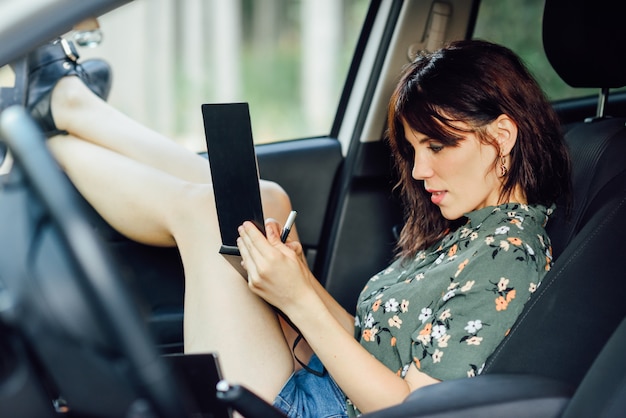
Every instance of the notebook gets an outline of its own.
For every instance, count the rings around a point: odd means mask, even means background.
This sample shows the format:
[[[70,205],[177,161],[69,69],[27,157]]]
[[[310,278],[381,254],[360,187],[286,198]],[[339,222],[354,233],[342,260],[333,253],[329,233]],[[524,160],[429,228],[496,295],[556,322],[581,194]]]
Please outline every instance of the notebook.
[[[222,243],[219,251],[244,277],[248,276],[240,265],[241,258],[236,242],[239,235],[237,229],[245,220],[252,221],[265,235],[264,218],[261,203],[258,168],[252,133],[248,103],[228,103],[226,104],[202,104],[202,111],[207,147]]]

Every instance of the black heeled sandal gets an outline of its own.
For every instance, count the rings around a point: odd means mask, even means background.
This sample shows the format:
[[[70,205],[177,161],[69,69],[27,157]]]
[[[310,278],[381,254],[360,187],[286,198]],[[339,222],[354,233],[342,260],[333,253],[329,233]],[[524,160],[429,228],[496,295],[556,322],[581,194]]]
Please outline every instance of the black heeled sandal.
[[[55,86],[60,79],[67,76],[78,76],[87,87],[102,99],[106,100],[110,91],[112,80],[111,69],[108,63],[99,59],[93,59],[78,63],[79,56],[73,44],[65,39],[59,39],[53,42],[42,46],[30,54],[27,59],[27,65],[29,69],[26,107],[30,114],[39,124],[47,137],[62,134],[67,134],[67,131],[59,130],[55,124],[51,109],[51,95]]]

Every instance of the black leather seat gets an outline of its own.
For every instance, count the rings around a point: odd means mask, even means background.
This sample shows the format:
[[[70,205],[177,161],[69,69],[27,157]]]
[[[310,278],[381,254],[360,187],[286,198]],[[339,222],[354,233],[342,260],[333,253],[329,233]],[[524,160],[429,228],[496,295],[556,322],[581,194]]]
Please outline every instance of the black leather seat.
[[[624,378],[626,374],[626,361],[624,361],[624,353],[626,353],[626,321],[622,321],[584,378],[574,396],[569,403],[562,416],[563,418],[610,417],[623,417],[626,410],[626,383]]]
[[[547,227],[559,255],[554,267],[530,301],[511,333],[490,359],[485,369],[486,373],[528,373],[560,379],[577,385],[594,359],[626,313],[626,306],[622,302],[626,296],[626,284],[620,260],[626,247],[621,235],[626,231],[626,117],[608,117],[599,113],[567,131],[566,136],[573,162],[574,207],[569,220],[562,216]],[[626,64],[622,58],[626,53],[626,26],[608,27],[618,12],[618,3],[606,0],[590,2],[583,0],[548,0],[544,9],[543,35],[546,54],[560,76],[573,87],[595,87],[602,90],[601,103],[610,88],[626,86]],[[579,339],[588,330],[593,333],[593,338]]]

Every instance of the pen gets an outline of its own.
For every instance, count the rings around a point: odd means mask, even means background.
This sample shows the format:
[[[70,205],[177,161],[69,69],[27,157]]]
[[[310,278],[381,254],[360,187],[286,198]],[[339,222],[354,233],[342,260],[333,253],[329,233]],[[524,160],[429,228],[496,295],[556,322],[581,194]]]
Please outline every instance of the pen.
[[[297,213],[296,211],[291,211],[286,221],[282,231],[281,233],[281,237],[280,238],[282,243],[286,242],[288,236],[291,230],[291,229],[295,222],[295,220]]]

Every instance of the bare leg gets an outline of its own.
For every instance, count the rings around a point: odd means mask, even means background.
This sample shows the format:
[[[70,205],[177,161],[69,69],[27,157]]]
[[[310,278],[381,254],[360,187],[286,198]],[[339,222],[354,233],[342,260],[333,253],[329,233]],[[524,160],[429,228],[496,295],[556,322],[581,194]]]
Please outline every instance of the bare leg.
[[[267,304],[250,292],[244,279],[216,251],[219,245],[219,234],[211,185],[190,183],[101,147],[70,136],[52,138],[49,143],[51,150],[79,190],[104,218],[121,233],[140,242],[155,245],[178,245],[184,265],[186,281],[185,302],[185,348],[187,352],[219,352],[226,376],[231,380],[246,385],[265,399],[271,402],[293,370],[292,356],[278,320]],[[267,214],[278,219],[285,219],[290,208],[285,194],[274,193],[264,199]]]
[[[105,102],[93,93],[76,77],[67,77],[60,80],[53,91],[52,105],[55,122],[58,128],[66,130],[75,136],[127,156],[134,160],[166,172],[186,181],[196,183],[211,183],[211,176],[208,161],[158,133],[138,123]]]
[[[52,100],[55,122],[58,128],[67,130],[74,136],[113,151],[190,183],[211,184],[211,174],[208,160],[181,146],[170,139],[138,123],[105,102],[88,89],[78,77],[66,77],[58,81],[53,93]],[[280,187],[272,182],[261,180],[260,188],[266,216],[270,216],[273,202],[284,193]],[[277,218],[280,223],[287,218]],[[295,230],[291,233],[297,237]]]

